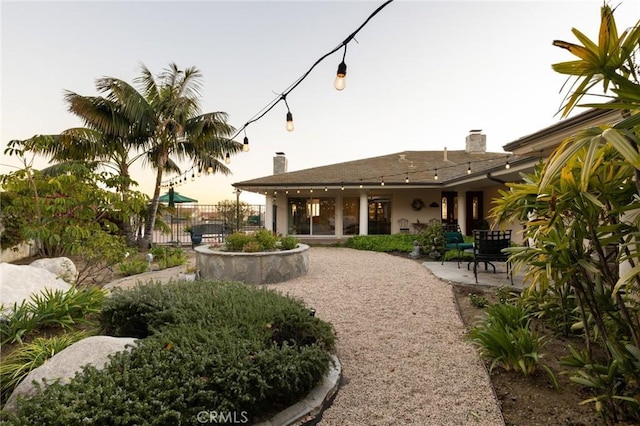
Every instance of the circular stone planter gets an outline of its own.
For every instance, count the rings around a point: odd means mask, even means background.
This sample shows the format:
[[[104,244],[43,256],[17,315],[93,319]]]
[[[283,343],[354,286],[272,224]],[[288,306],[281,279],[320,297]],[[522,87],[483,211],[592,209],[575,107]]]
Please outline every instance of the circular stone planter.
[[[309,245],[299,244],[297,248],[290,250],[251,253],[237,252],[229,252],[217,249],[212,249],[207,246],[199,246],[195,248],[196,254],[196,265],[202,279],[210,279],[224,281],[238,281],[250,284],[267,284],[287,281],[308,274],[308,255]]]

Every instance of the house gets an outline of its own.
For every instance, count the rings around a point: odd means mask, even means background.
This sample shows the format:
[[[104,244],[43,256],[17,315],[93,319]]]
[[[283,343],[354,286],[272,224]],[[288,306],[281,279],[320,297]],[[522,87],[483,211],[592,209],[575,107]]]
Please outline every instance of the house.
[[[273,175],[235,183],[236,188],[265,195],[266,203],[265,227],[283,235],[294,235],[306,241],[323,240],[340,240],[356,235],[391,234],[403,231],[417,232],[429,223],[441,223],[459,227],[464,234],[470,235],[472,230],[486,225],[493,199],[499,196],[499,189],[506,189],[505,183],[521,181],[521,173],[531,172],[536,163],[546,156],[565,138],[584,128],[620,120],[620,111],[592,109],[504,145],[505,152],[486,152],[486,136],[479,130],[471,130],[465,141],[465,150],[407,151],[291,172],[287,172],[287,160],[283,152],[275,153]],[[505,225],[514,230],[515,239],[522,228],[521,224]]]

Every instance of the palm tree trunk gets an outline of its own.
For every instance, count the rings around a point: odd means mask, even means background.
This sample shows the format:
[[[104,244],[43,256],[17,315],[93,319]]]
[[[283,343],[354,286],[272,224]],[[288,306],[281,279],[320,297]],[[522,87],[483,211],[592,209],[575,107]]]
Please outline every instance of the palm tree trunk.
[[[153,242],[153,228],[154,230],[156,216],[159,204],[160,190],[163,175],[164,167],[168,158],[168,151],[166,150],[161,155],[158,162],[154,193],[150,206],[147,219],[145,225],[143,238],[139,242],[139,247],[143,249],[149,249]]]

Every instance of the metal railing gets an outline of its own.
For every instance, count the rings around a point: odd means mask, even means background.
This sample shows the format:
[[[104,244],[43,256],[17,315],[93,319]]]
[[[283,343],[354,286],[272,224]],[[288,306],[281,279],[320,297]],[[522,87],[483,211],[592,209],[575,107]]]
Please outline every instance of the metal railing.
[[[227,236],[235,232],[250,232],[264,228],[265,212],[265,205],[254,205],[229,203],[215,205],[195,204],[178,204],[172,209],[158,216],[158,220],[162,220],[170,230],[166,232],[154,231],[153,240],[154,244],[184,246],[191,246],[191,235],[189,231],[194,225],[213,224],[219,225],[220,233],[212,234],[203,234],[201,243],[224,243]]]

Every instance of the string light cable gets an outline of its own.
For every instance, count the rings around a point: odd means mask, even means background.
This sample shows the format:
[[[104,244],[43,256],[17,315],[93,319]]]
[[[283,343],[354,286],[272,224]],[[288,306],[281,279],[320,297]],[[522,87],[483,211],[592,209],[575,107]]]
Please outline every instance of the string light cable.
[[[338,68],[338,74],[343,70],[343,80],[346,73],[346,65],[344,61],[346,54],[346,48],[349,43],[354,40],[356,35],[368,24],[371,19],[387,6],[395,0],[387,0],[372,12],[358,28],[350,34],[337,46],[317,59],[310,68],[281,93],[258,112],[233,134],[229,139],[233,140],[244,131],[246,144],[244,144],[243,148],[249,149],[248,142],[248,138],[246,138],[246,128],[253,123],[259,120],[269,113],[275,106],[281,102],[286,102],[286,97],[302,83],[318,64],[342,48],[344,48],[343,58]],[[289,132],[293,130],[293,116],[287,104],[287,109],[287,124],[286,128]],[[176,178],[171,178],[161,184],[166,186],[169,182],[173,182]],[[185,176],[195,168],[195,165],[184,173]]]

